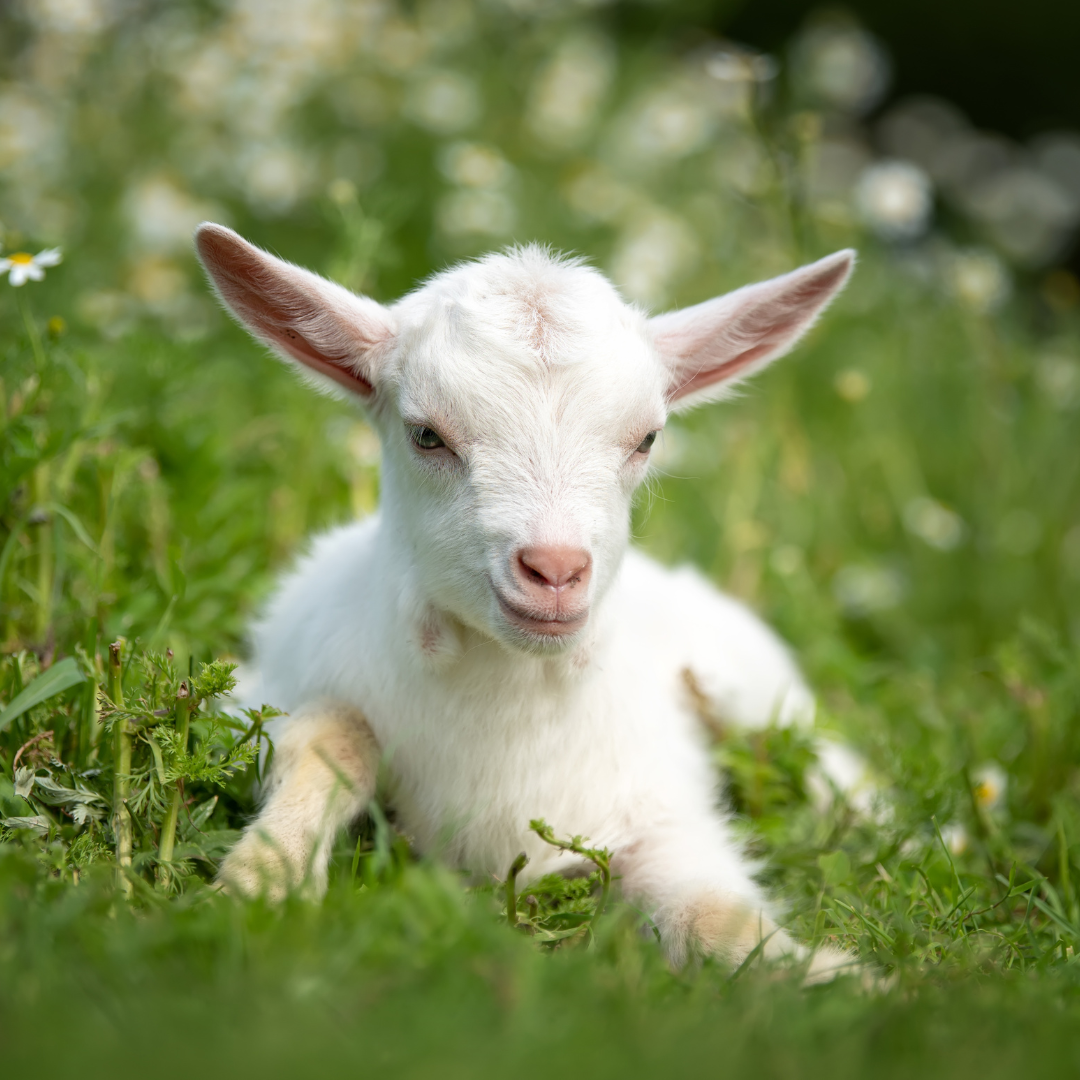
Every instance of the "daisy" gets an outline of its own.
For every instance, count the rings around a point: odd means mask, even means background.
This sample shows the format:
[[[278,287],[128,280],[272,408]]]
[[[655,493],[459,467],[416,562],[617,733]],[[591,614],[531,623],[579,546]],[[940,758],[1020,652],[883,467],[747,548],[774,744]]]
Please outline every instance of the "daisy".
[[[975,800],[979,807],[986,811],[992,811],[998,808],[1004,800],[1007,791],[1008,781],[1008,775],[1002,767],[995,762],[991,762],[972,772],[972,778]]]
[[[873,164],[864,170],[857,184],[855,195],[857,204],[863,218],[873,231],[887,240],[900,241],[916,239],[927,231],[930,225],[934,206],[933,188],[929,176],[916,165],[905,161],[885,161]]]
[[[7,272],[9,276],[9,284],[16,287],[24,285],[28,280],[39,281],[44,279],[44,269],[59,264],[62,259],[61,249],[57,248],[43,250],[34,256],[24,252],[17,252],[5,257],[0,257],[0,274]]]

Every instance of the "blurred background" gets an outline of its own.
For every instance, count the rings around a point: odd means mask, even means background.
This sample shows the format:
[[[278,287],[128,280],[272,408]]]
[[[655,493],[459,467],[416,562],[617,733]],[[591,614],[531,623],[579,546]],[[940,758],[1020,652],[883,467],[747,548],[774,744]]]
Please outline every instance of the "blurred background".
[[[61,246],[65,262],[17,294],[50,336],[53,377],[29,367],[25,343],[6,345],[8,413],[29,425],[26,445],[8,452],[8,527],[50,501],[79,521],[90,547],[56,516],[52,570],[41,569],[30,530],[10,534],[5,639],[12,647],[84,621],[183,649],[241,649],[244,622],[306,533],[376,505],[379,447],[363,421],[339,405],[312,399],[231,327],[212,302],[190,252],[193,225],[206,218],[228,223],[260,245],[386,301],[451,261],[510,243],[536,239],[583,254],[609,273],[628,298],[652,310],[693,302],[852,244],[863,253],[855,283],[800,356],[764,376],[738,405],[671,424],[660,453],[661,478],[636,517],[641,540],[667,559],[693,559],[811,646],[823,619],[862,648],[978,655],[1032,613],[1068,636],[1079,634],[1080,520],[1074,429],[1080,405],[1080,357],[1076,342],[1080,213],[1080,96],[1069,50],[1080,14],[1067,4],[1032,0],[1018,24],[1010,5],[859,0],[841,9],[790,1],[603,0],[17,0],[0,9],[0,225],[5,252]],[[44,407],[27,404],[64,371],[73,381]],[[1,300],[19,335],[27,317],[9,289]]]
[[[1012,278],[1069,265],[1080,209],[1080,93],[1067,49],[1080,30],[1080,14],[1055,0],[1034,0],[1018,22],[1005,4],[972,13],[967,3],[889,5],[871,0],[827,10],[801,0],[629,2],[593,0],[441,0],[429,3],[329,0],[142,3],[131,0],[24,0],[5,5],[0,137],[5,228],[11,237],[90,247],[79,267],[99,288],[81,298],[83,317],[114,328],[149,311],[199,333],[189,255],[191,223],[212,215],[315,261],[341,240],[341,215],[367,238],[337,270],[355,286],[395,293],[433,265],[507,241],[542,237],[599,257],[632,298],[661,306],[747,232],[762,263],[777,262],[815,233],[831,240],[859,224],[953,282],[973,303],[1000,303]],[[779,181],[804,221],[763,227],[760,204]],[[1044,281],[1053,300],[1069,302],[1077,284],[1060,272]],[[983,245],[981,262],[948,257],[971,245]]]

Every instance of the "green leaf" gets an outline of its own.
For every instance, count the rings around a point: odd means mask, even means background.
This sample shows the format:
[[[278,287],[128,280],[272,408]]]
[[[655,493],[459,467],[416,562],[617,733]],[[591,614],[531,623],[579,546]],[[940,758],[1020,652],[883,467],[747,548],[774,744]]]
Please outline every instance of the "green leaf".
[[[80,520],[71,510],[59,503],[48,503],[47,508],[61,517],[67,522],[78,539],[95,554],[98,554],[98,550],[85,527]]]
[[[0,712],[0,731],[4,730],[16,719],[31,708],[84,681],[85,677],[80,670],[74,657],[69,657],[59,662],[40,674]]]
[[[203,827],[215,809],[219,800],[219,796],[215,795],[209,799],[195,809],[190,816],[190,823],[191,831],[201,831]]]
[[[49,819],[40,814],[33,816],[21,816],[0,818],[0,825],[13,830],[29,829],[38,834],[43,835],[48,832],[50,825]]]

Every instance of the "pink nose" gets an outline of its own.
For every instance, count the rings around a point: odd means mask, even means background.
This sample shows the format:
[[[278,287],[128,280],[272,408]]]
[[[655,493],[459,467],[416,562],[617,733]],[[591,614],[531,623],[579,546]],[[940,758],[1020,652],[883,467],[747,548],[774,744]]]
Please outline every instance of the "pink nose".
[[[552,591],[567,590],[587,585],[591,571],[591,556],[584,550],[558,546],[525,548],[518,553],[515,567],[519,586],[538,597],[550,596]]]

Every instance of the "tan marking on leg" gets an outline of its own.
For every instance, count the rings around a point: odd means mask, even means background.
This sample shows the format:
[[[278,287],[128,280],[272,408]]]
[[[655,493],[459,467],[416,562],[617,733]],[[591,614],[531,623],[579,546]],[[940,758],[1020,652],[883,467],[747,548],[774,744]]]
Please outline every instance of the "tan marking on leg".
[[[673,964],[681,965],[694,954],[715,956],[732,967],[738,967],[763,940],[762,954],[768,957],[783,955],[791,951],[791,939],[763,912],[741,898],[718,893],[705,893],[667,905],[657,916],[665,946]]]
[[[796,942],[765,913],[742,899],[718,893],[707,893],[667,905],[657,915],[664,944],[673,965],[682,967],[694,954],[713,956],[732,968],[737,968],[760,946],[758,956],[767,961],[787,960],[806,966],[803,985],[812,985],[830,981],[842,974],[858,974],[867,986],[867,973],[854,956],[830,946],[824,946],[813,952]]]
[[[249,896],[261,894],[277,901],[297,887],[316,897],[325,891],[330,848],[338,830],[361,813],[374,794],[380,754],[374,735],[359,709],[336,702],[314,702],[293,716],[278,739],[262,811],[224,861],[218,875],[224,889]]]

